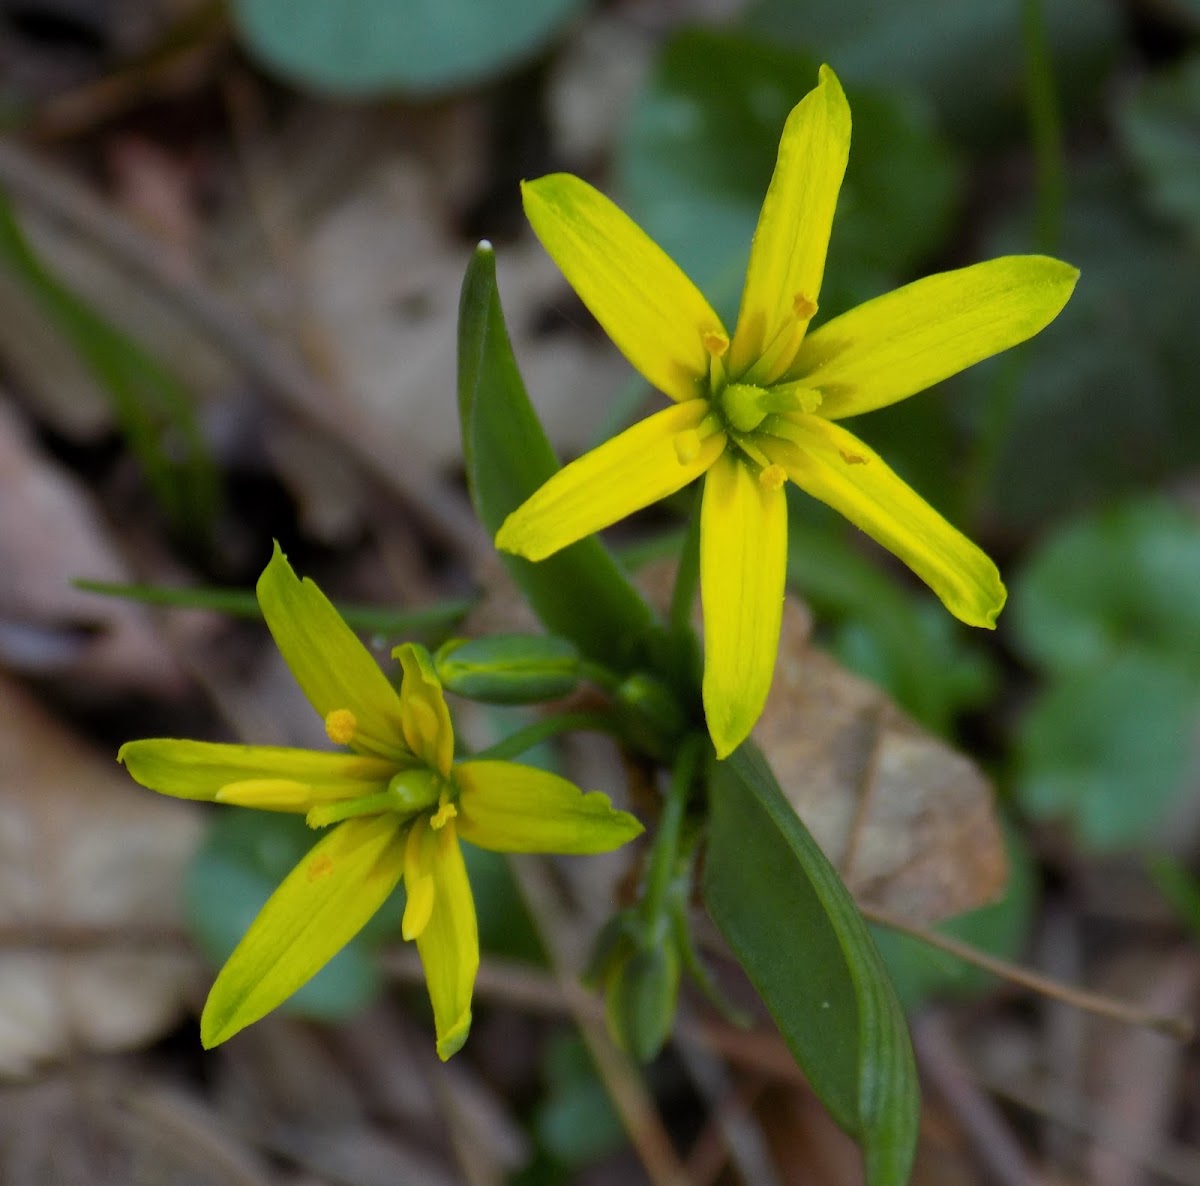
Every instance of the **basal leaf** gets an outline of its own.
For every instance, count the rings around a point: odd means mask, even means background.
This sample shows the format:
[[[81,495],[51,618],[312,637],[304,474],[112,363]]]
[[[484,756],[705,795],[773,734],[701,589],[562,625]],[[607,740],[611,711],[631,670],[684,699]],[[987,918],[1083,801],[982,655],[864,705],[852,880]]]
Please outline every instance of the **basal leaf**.
[[[460,306],[458,349],[458,398],[465,466],[474,506],[489,534],[494,536],[505,517],[559,469],[559,463],[531,405],[514,358],[496,288],[494,252],[489,244],[480,244],[467,269]],[[572,640],[585,654],[619,670],[629,670],[643,650],[655,623],[651,612],[607,550],[597,539],[590,537],[537,564],[503,553],[504,564],[548,630]]]
[[[916,1145],[919,1093],[911,1046],[901,1007],[869,932],[843,883],[789,804],[761,753],[749,742],[715,768],[711,781],[711,826],[703,889],[708,909],[765,1002],[802,1069],[835,1118],[863,1147],[869,1186],[902,1186],[907,1182]]]

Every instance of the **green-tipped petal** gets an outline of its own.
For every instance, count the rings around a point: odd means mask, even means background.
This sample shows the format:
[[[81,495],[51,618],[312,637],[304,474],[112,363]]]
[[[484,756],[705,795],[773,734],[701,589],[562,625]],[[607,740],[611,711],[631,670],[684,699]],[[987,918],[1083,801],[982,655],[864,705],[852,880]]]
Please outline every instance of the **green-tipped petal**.
[[[583,792],[569,781],[546,771],[503,761],[461,762],[454,770],[460,792],[457,823],[460,836],[469,842],[493,851],[580,854],[611,851],[644,831],[639,821],[627,812],[614,809],[608,796],[598,792]]]
[[[1079,274],[1075,267],[1049,257],[1033,255],[1004,257],[924,278],[857,307],[820,327],[804,340],[789,375],[821,391],[820,415],[840,419],[894,403],[1035,335],[1056,317],[1071,295]]]
[[[271,1011],[292,995],[352,939],[391,893],[401,876],[403,848],[401,822],[397,816],[377,816],[343,822],[313,847],[271,896],[219,974],[208,997],[201,1020],[201,1040],[206,1049],[215,1046]]]
[[[269,784],[258,787],[264,801],[251,804],[266,809],[303,812],[316,804],[381,793],[396,770],[387,760],[355,754],[331,753],[287,748],[225,744],[169,739],[145,739],[124,744],[117,755],[132,777],[144,787],[178,798],[212,801],[225,789],[242,785],[248,795],[256,792],[245,784]],[[236,791],[222,796],[225,802],[241,802]],[[308,796],[300,797],[297,788],[304,788]]]
[[[536,235],[581,299],[632,365],[656,388],[678,402],[698,397],[710,364],[705,338],[718,353],[728,342],[720,320],[692,282],[661,248],[609,199],[582,180],[569,174],[555,174],[522,184],[523,206]]]
[[[996,566],[980,549],[945,520],[890,469],[878,454],[842,427],[815,416],[796,416],[775,429],[793,444],[763,445],[799,487],[834,508],[907,564],[932,589],[955,617],[970,625],[991,628],[1007,597]]]
[[[851,132],[850,111],[839,81],[828,66],[821,67],[818,85],[790,112],[781,137],[776,165],[755,232],[737,325],[727,361],[729,376],[739,378],[771,349],[771,358],[781,356],[785,368],[800,343],[819,296],[834,213],[847,161]],[[778,374],[759,374],[756,367],[746,381],[767,382]]]
[[[701,439],[696,432],[710,409],[707,400],[695,399],[668,408],[645,419],[560,470],[505,520],[496,536],[496,547],[537,561],[681,489],[705,471],[725,447],[725,435],[718,431]]]
[[[400,727],[400,699],[377,663],[318,587],[308,578],[299,581],[277,543],[271,560],[258,581],[257,594],[263,615],[280,651],[307,698],[323,719],[347,709],[353,716],[353,735],[347,744],[358,752],[373,753],[403,760],[408,754]]]
[[[701,513],[701,552],[700,575],[705,641],[703,696],[706,719],[718,758],[725,758],[748,736],[760,716],[771,685],[777,655],[784,593],[787,543],[786,495],[777,483],[761,481],[748,465],[727,456],[713,466],[706,478]]]
[[[421,760],[445,777],[449,776],[454,754],[454,734],[449,711],[431,658],[425,648],[417,644],[407,643],[393,649],[393,656],[400,661],[403,672],[401,691],[401,723],[407,745]]]
[[[438,1056],[444,1061],[458,1051],[466,1040],[471,1022],[471,999],[479,962],[478,932],[472,895],[453,820],[436,830],[426,820],[419,819],[414,825],[407,852],[414,866],[412,874],[416,880],[429,876],[433,885],[432,906],[416,938],[434,1014]]]

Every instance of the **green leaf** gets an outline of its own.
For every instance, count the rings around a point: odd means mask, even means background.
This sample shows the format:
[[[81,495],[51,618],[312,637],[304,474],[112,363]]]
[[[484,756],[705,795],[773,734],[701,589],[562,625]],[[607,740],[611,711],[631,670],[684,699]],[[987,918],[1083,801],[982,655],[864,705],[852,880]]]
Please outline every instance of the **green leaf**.
[[[1034,702],[1022,722],[1017,742],[1018,771],[1015,789],[1020,804],[1034,817],[1068,819],[1082,844],[1092,850],[1107,850],[1148,839],[1182,803],[1196,759],[1195,735],[1200,718],[1200,686],[1195,677],[1155,656],[1129,650],[1105,664],[1084,668],[1056,682]]]
[[[789,804],[760,752],[749,742],[715,767],[711,782],[711,819],[703,888],[708,909],[765,1002],[805,1074],[838,1123],[864,1146],[868,1186],[902,1186],[907,1182],[915,1150],[920,1098],[911,1046],[901,1007],[869,932],[843,883]]]
[[[489,244],[480,244],[467,269],[460,306],[458,345],[458,397],[465,467],[475,509],[492,537],[507,516],[560,468],[558,462],[529,401],[514,358],[497,293],[494,252]],[[537,564],[508,554],[500,554],[508,570],[548,630],[573,641],[585,655],[618,671],[630,671],[648,644],[655,618],[602,543],[590,537]]]
[[[1012,617],[1017,642],[1029,658],[1056,673],[1088,672],[1131,650],[1151,655],[1200,677],[1200,517],[1165,499],[1151,497],[1123,503],[1067,525],[1049,538],[1030,559],[1014,589]]]
[[[315,90],[341,96],[366,97],[396,91],[435,93],[476,83],[516,67],[534,55],[584,7],[587,0],[526,0],[501,5],[490,0],[309,0],[234,0],[233,11],[238,30],[248,49],[280,74]]]
[[[184,904],[188,924],[200,948],[216,967],[225,962],[277,885],[319,838],[297,817],[238,809],[217,814],[207,840],[190,865],[184,884]],[[360,933],[282,1007],[287,1013],[323,1019],[347,1017],[373,1003],[383,989],[383,979],[370,952],[376,943],[399,936],[404,899],[401,887]]]
[[[254,592],[233,588],[177,587],[113,583],[76,578],[71,584],[84,591],[162,607],[205,610],[240,618],[262,620],[261,608]],[[475,604],[473,598],[445,599],[428,606],[405,610],[397,610],[365,605],[337,605],[338,613],[352,629],[392,636],[441,636],[465,617]]]
[[[837,3],[798,4],[793,0],[759,0],[744,21],[752,31],[773,41],[817,54],[834,66],[847,86],[880,85],[912,87],[933,98],[946,125],[962,140],[987,144],[1002,131],[1018,137],[1025,133],[1024,104],[1025,51],[1022,41],[1022,0],[989,0],[975,4],[957,0],[909,0],[904,4],[884,4],[874,0],[841,0]],[[1077,0],[1041,0],[1058,84],[1067,108],[1075,112],[1099,100],[1121,41],[1122,28],[1114,5],[1102,3],[1079,4]]]
[[[656,239],[704,291],[731,325],[737,308],[752,235],[775,161],[780,133],[789,110],[816,84],[819,60],[735,33],[697,30],[682,33],[666,45],[650,83],[636,105],[618,153],[618,180],[632,216]],[[823,318],[888,288],[894,278],[911,270],[944,237],[961,193],[961,175],[956,163],[919,104],[904,96],[850,92],[854,140],[833,231],[825,283],[819,300]]]
[[[1166,218],[1182,226],[1196,243],[1200,243],[1200,54],[1195,53],[1178,64],[1146,79],[1128,95],[1117,111],[1117,128],[1124,147],[1146,184],[1151,205]]]
[[[26,238],[6,197],[0,192],[0,259],[26,286],[97,379],[110,400],[118,422],[145,473],[151,491],[177,532],[201,540],[210,535],[220,498],[217,472],[200,430],[190,395],[169,369],[95,311],[44,267]]]

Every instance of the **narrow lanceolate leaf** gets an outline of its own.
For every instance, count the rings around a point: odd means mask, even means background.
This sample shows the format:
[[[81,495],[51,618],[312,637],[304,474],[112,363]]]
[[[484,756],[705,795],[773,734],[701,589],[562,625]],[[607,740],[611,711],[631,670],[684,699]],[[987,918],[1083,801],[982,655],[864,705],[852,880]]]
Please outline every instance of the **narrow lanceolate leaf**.
[[[139,784],[155,791],[180,798],[212,801],[219,791],[233,783],[288,783],[305,788],[305,796],[297,797],[280,809],[302,811],[316,803],[383,792],[395,771],[395,764],[384,759],[354,754],[332,753],[280,747],[253,746],[170,739],[147,739],[125,743],[118,752],[118,759]]]
[[[387,815],[349,820],[338,825],[307,854],[271,896],[220,973],[210,993],[201,1020],[201,1036],[204,1047],[212,1048],[267,1014],[294,993],[352,939],[384,902],[401,878],[404,847],[400,817]]]
[[[482,244],[475,252],[465,276],[460,307],[458,346],[458,395],[464,457],[473,503],[486,529],[494,535],[508,516],[559,470],[559,464],[530,403],[514,359],[496,289],[495,258],[490,245]],[[600,541],[587,538],[536,565],[518,556],[502,555],[507,569],[549,631],[572,640],[584,654],[623,671],[633,668],[653,626],[653,615]]]
[[[862,1145],[869,1186],[906,1186],[915,1149],[919,1109],[919,1092],[911,1046],[903,1014],[874,943],[845,886],[789,804],[760,752],[749,742],[714,769],[711,780],[711,824],[703,890],[708,909],[762,997],[805,1074],[838,1123]]]

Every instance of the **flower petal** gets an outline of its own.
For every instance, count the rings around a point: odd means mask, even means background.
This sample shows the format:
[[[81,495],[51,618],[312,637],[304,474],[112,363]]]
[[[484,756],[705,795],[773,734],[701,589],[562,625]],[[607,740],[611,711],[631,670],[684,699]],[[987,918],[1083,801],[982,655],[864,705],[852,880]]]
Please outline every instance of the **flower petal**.
[[[547,852],[573,854],[605,852],[617,848],[644,831],[639,821],[627,812],[614,809],[608,796],[598,792],[583,792],[569,781],[546,771],[509,762],[484,760],[464,762],[455,767],[455,778],[460,790],[457,825],[462,838],[483,848],[506,852]]]
[[[348,820],[336,827],[313,847],[271,896],[219,974],[208,997],[201,1020],[201,1040],[206,1049],[219,1044],[277,1007],[319,971],[365,924],[393,890],[402,872],[403,838],[400,817],[387,815]]]
[[[258,581],[257,594],[264,617],[280,651],[307,698],[323,719],[340,710],[349,710],[354,719],[351,749],[403,760],[410,758],[401,730],[400,699],[380,667],[318,587],[309,579],[299,580],[276,543],[272,558]]]
[[[843,428],[819,417],[798,415],[773,429],[789,439],[774,446],[764,442],[763,447],[798,486],[835,509],[906,563],[934,591],[953,615],[970,625],[992,628],[1007,596],[996,566],[980,549],[946,521],[885,464],[876,452]]]
[[[383,792],[396,767],[384,759],[355,754],[329,753],[299,749],[223,744],[171,739],[147,739],[125,743],[118,752],[118,759],[141,786],[179,798],[212,801],[220,791],[245,783],[278,784],[274,791],[262,785],[259,808],[304,812],[316,804]],[[287,793],[288,786],[298,789],[295,795]]]
[[[678,402],[697,398],[710,367],[704,338],[711,335],[723,345],[727,340],[722,324],[701,293],[669,256],[608,198],[576,176],[559,173],[521,184],[525,213],[540,241],[581,299],[630,363],[657,389]]]
[[[677,437],[696,430],[710,409],[707,400],[697,399],[670,407],[643,420],[561,469],[505,520],[495,538],[497,548],[538,561],[648,505],[675,492],[703,473],[723,450],[726,436],[719,431],[695,442],[696,450],[681,451]]]
[[[850,111],[838,79],[829,66],[821,66],[818,85],[791,111],[782,133],[775,170],[761,210],[754,238],[736,329],[727,362],[728,374],[736,380],[767,352],[779,334],[787,334],[784,366],[790,361],[816,308],[837,199],[848,159],[851,130]],[[768,376],[753,374],[746,381],[768,382]]]
[[[748,465],[725,455],[706,476],[701,513],[701,547],[700,566],[705,642],[703,692],[705,715],[718,758],[725,758],[748,736],[760,716],[770,688],[777,656],[785,581],[787,542],[786,493],[777,485],[761,482]]]
[[[1047,256],[1008,256],[924,278],[852,309],[815,330],[803,343],[789,373],[822,393],[821,415],[835,420],[894,403],[1035,335],[1056,317],[1070,296],[1079,274],[1076,268]]]
[[[407,746],[424,762],[445,777],[449,776],[453,759],[454,739],[452,723],[441,685],[428,652],[419,644],[407,643],[395,648],[392,653],[400,661],[403,671],[403,680],[401,688],[401,722]]]
[[[417,881],[428,875],[433,883],[433,905],[416,938],[434,1014],[438,1055],[444,1062],[464,1044],[471,1024],[471,998],[479,961],[478,933],[472,895],[453,820],[435,831],[423,817],[413,825],[414,834],[407,849],[418,866],[412,871]]]

